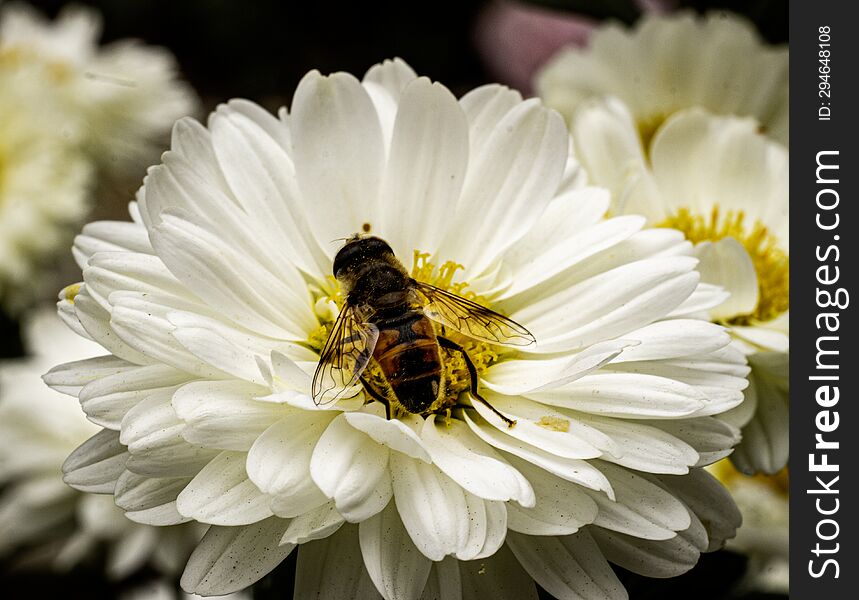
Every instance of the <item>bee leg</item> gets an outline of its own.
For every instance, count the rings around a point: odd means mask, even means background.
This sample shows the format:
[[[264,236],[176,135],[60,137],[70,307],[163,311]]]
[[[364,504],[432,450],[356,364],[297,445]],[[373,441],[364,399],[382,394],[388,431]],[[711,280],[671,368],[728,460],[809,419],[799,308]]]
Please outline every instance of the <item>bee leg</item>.
[[[463,347],[444,337],[438,335],[437,339],[441,347],[461,353],[468,369],[470,377],[470,390],[473,396],[503,420],[507,424],[508,428],[512,428],[516,423],[516,421],[505,416],[480,395],[478,391],[478,378],[476,369],[470,357]]]
[[[381,403],[385,406],[387,419],[390,420],[391,418],[391,411],[390,404],[386,398],[385,398],[374,389],[364,377],[361,377],[360,380],[365,390],[373,399]]]

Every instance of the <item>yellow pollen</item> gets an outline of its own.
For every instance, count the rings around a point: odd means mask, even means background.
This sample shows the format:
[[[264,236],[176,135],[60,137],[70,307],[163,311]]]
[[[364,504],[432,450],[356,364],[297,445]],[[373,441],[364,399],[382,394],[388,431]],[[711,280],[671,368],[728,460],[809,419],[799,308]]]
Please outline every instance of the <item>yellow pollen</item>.
[[[67,286],[63,291],[63,295],[66,300],[74,304],[75,299],[79,292],[82,284],[78,283]]]
[[[567,419],[551,416],[542,416],[535,424],[550,431],[563,432],[568,432],[570,427],[570,421]]]
[[[684,207],[674,215],[659,223],[657,227],[671,227],[683,232],[687,240],[695,244],[707,241],[715,242],[731,236],[741,243],[750,256],[756,272],[759,288],[759,302],[752,313],[731,318],[729,325],[747,325],[754,322],[764,322],[774,319],[789,309],[789,257],[778,245],[775,235],[759,221],[749,224],[743,211],[727,211],[723,216],[718,206],[712,209],[709,218],[694,214]]]

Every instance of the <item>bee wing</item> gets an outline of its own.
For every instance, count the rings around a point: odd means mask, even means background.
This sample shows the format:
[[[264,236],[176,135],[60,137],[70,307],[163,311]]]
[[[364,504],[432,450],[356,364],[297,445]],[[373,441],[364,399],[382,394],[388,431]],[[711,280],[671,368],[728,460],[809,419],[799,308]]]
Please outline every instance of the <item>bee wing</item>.
[[[415,282],[417,290],[426,300],[423,310],[427,317],[466,336],[496,344],[515,346],[525,346],[536,343],[536,339],[526,328],[512,320],[469,300],[428,284]]]
[[[355,306],[347,305],[340,313],[332,331],[321,353],[319,362],[312,381],[312,392],[314,401],[317,405],[338,400],[357,383],[370,360],[379,336],[379,331],[375,324],[364,322]]]

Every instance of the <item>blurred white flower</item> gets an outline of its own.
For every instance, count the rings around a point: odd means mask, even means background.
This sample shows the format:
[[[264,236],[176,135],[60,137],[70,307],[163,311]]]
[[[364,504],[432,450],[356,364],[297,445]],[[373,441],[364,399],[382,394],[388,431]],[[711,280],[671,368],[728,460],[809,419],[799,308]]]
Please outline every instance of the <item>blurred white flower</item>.
[[[134,523],[114,504],[112,496],[84,494],[63,483],[61,468],[69,452],[99,431],[99,427],[87,421],[78,404],[65,395],[46,388],[41,380],[41,373],[61,358],[94,356],[102,349],[98,345],[70,332],[51,311],[38,313],[25,323],[26,342],[32,354],[31,358],[3,362],[0,366],[0,482],[3,487],[0,503],[0,555],[23,555],[29,550],[52,544],[51,560],[54,569],[67,570],[89,557],[99,545],[107,548],[107,576],[120,579],[147,563],[166,574],[176,574],[204,532],[197,524],[159,529]],[[79,479],[74,483],[91,491],[108,492]]]
[[[743,516],[743,523],[735,538],[727,543],[727,548],[747,555],[749,559],[745,580],[740,584],[745,588],[770,593],[787,594],[789,590],[789,485],[787,467],[774,475],[757,475],[753,477],[744,476],[734,469],[730,461],[722,460],[707,469],[728,488]]]
[[[24,4],[8,3],[0,7],[0,71],[24,73],[26,78],[37,83],[37,94],[57,97],[56,109],[69,122],[84,122],[82,144],[106,172],[115,172],[134,167],[139,168],[157,156],[175,120],[194,111],[196,107],[196,97],[188,85],[179,79],[174,57],[165,49],[146,45],[134,40],[121,40],[99,48],[98,39],[101,33],[101,17],[94,9],[70,5],[51,23],[34,9]]]
[[[59,116],[56,101],[40,96],[28,79],[6,72],[0,66],[0,300],[7,310],[15,310],[28,303],[40,283],[39,272],[60,247],[71,242],[74,231],[86,214],[91,170],[88,161],[77,151],[78,127]]]
[[[670,118],[656,133],[649,146],[643,146],[629,110],[618,99],[588,100],[573,116],[572,133],[579,158],[594,184],[608,186],[613,192],[615,214],[644,214],[650,226],[678,228],[694,245],[703,282],[724,287],[731,297],[708,312],[710,320],[730,327],[735,346],[748,355],[752,370],[744,404],[722,417],[743,429],[743,440],[731,458],[742,471],[776,473],[788,462],[789,242],[788,151],[759,133],[752,119],[711,115],[700,109],[683,110]]]
[[[643,217],[603,218],[610,201],[605,190],[577,187],[579,166],[568,160],[568,135],[559,115],[505,87],[484,85],[459,99],[397,60],[372,67],[361,82],[347,73],[306,75],[278,119],[248,101],[232,101],[212,114],[206,127],[187,119],[174,127],[172,148],[150,172],[131,210],[133,222],[96,222],[85,227],[74,247],[85,281],[62,292],[59,313],[74,330],[103,344],[108,356],[56,367],[44,377],[52,387],[78,396],[87,415],[105,429],[73,453],[67,464],[66,479],[115,489],[117,501],[136,521],[166,524],[192,519],[212,525],[184,571],[183,588],[201,594],[226,593],[255,583],[300,544],[295,597],[412,599],[420,597],[536,599],[535,581],[557,597],[624,598],[626,593],[606,560],[647,576],[668,577],[684,572],[733,533],[740,519],[726,492],[701,467],[727,455],[739,432],[714,417],[740,404],[748,367],[722,327],[686,316],[719,304],[724,295],[699,281],[691,246],[677,230],[642,230]],[[331,263],[341,238],[366,230],[385,239],[415,277],[477,300],[529,327],[539,343],[515,350],[462,339],[480,373],[482,393],[516,424],[512,428],[460,387],[449,393],[466,408],[386,419],[382,405],[363,395],[319,407],[310,398],[310,378],[338,307]],[[449,382],[462,377],[463,365],[448,357],[443,366]]]
[[[562,51],[537,75],[536,84],[539,97],[570,119],[583,101],[593,97],[616,96],[628,106],[635,124],[646,142],[672,114],[684,109],[699,106],[717,114],[731,114],[753,117],[768,135],[787,145],[789,128],[788,51],[786,46],[770,46],[764,43],[750,23],[730,13],[713,13],[703,17],[679,11],[669,15],[645,15],[631,30],[615,24],[605,25],[593,34],[587,49],[570,48]]]

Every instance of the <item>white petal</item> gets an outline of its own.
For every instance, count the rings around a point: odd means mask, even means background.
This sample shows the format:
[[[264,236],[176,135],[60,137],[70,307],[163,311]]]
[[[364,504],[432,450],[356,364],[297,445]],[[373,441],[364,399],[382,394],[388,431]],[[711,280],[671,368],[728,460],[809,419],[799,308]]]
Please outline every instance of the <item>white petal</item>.
[[[645,156],[633,118],[626,106],[616,98],[596,98],[582,104],[575,112],[571,124],[571,134],[576,144],[578,157],[595,184],[609,189],[616,202],[614,209],[620,213],[624,213],[623,198],[629,184],[645,167]],[[659,206],[650,207],[651,214],[644,214],[651,217],[659,214]]]
[[[300,188],[306,200],[314,203],[315,210],[308,212],[308,220],[320,246],[333,257],[335,249],[330,241],[359,232],[364,221],[372,223],[376,214],[384,159],[384,144],[378,115],[367,93],[358,81],[349,74],[339,72],[325,78],[316,71],[311,71],[300,82],[293,97],[291,123],[295,166]]]
[[[215,378],[222,376],[220,371],[205,363],[189,352],[172,337],[171,333],[175,328],[167,318],[167,314],[175,308],[175,301],[169,298],[137,292],[117,291],[112,293],[109,300],[113,306],[110,317],[110,328],[128,345],[150,359],[144,362],[158,361],[173,367],[202,377]]]
[[[125,415],[121,424],[120,441],[128,446],[131,456],[126,466],[130,470],[141,475],[158,476],[184,476],[197,473],[203,467],[216,455],[217,451],[192,445],[183,439],[181,434],[184,425],[177,417],[171,406],[171,399],[175,388],[167,388],[153,393],[140,402]]]
[[[74,307],[76,316],[83,327],[92,339],[98,340],[103,347],[114,355],[129,362],[140,365],[151,364],[159,362],[156,358],[148,356],[132,347],[125,342],[115,333],[110,324],[111,315],[93,299],[89,295],[85,285],[75,297]]]
[[[482,376],[488,388],[500,393],[513,396],[558,387],[575,380],[601,367],[620,355],[623,350],[637,343],[626,339],[605,342],[594,345],[578,353],[549,359],[537,358],[522,360],[512,359],[502,361],[491,366]]]
[[[261,492],[248,477],[245,467],[246,453],[225,451],[220,454],[201,470],[178,496],[176,506],[181,514],[202,522],[228,526],[245,525],[258,522],[272,515],[267,496]]]
[[[608,435],[618,446],[620,454],[616,457],[606,456],[603,460],[641,471],[655,473],[684,474],[699,461],[699,455],[689,444],[670,434],[649,424],[637,423],[620,419],[580,415],[581,420]]]
[[[380,122],[385,143],[389,146],[392,138],[397,109],[403,89],[412,81],[418,77],[412,68],[400,58],[394,58],[375,65],[369,69],[362,80],[362,84],[371,98],[377,111]]]
[[[114,493],[116,505],[126,511],[126,516],[133,521],[150,525],[173,525],[191,520],[179,514],[176,508],[176,497],[192,479],[187,477],[171,478],[150,478],[141,476],[126,470],[118,479]]]
[[[264,382],[260,374],[257,359],[270,354],[272,348],[282,342],[259,336],[220,319],[187,311],[170,311],[166,317],[174,327],[170,335],[196,357],[219,370],[249,382],[263,384]]]
[[[561,278],[578,264],[590,257],[610,248],[627,239],[642,228],[644,220],[641,216],[632,215],[613,218],[597,224],[577,234],[570,233],[564,240],[552,246],[545,245],[539,254],[531,258],[527,263],[519,265],[515,271],[512,285],[501,297],[510,298],[520,293],[530,291],[553,278]]]
[[[320,600],[339,600],[349,598],[364,600],[374,600],[380,597],[360,557],[360,550],[358,546],[358,528],[353,526],[342,527],[336,534],[322,539],[301,545],[298,551],[295,585],[293,595],[294,599],[313,598]]]
[[[718,306],[728,299],[730,294],[721,287],[703,283],[699,284],[693,293],[667,316],[671,318],[683,318],[688,317],[704,319],[708,319],[710,310]]]
[[[424,443],[413,430],[398,419],[389,420],[380,416],[364,412],[351,412],[344,415],[347,422],[354,428],[362,431],[378,443],[386,446],[391,449],[428,463],[432,461],[425,447]]]
[[[448,220],[455,210],[468,164],[468,125],[464,114],[454,96],[442,84],[434,84],[425,78],[419,78],[406,85],[402,92],[382,187],[382,210],[379,230],[401,260],[408,261],[416,248],[424,252],[435,253],[445,231]]]
[[[451,420],[449,424],[437,421],[434,415],[426,419],[421,435],[434,464],[465,489],[481,498],[500,501],[515,500],[526,507],[534,504],[534,492],[526,479],[487,444],[474,435],[465,424],[458,420]]]
[[[514,398],[483,392],[486,399],[504,415],[516,421],[514,426],[510,427],[486,406],[476,400],[471,403],[482,418],[509,436],[533,445],[552,454],[566,458],[575,459],[595,458],[605,453],[617,454],[617,446],[604,434],[550,407],[522,398]]]
[[[629,470],[602,462],[599,466],[610,480],[616,496],[616,501],[612,502],[599,493],[587,491],[589,495],[596,501],[599,507],[599,512],[594,524],[615,531],[646,539],[665,540],[674,537],[676,531],[680,531],[689,527],[691,520],[684,504],[658,486]]]
[[[694,258],[672,257],[637,261],[600,274],[536,302],[510,315],[514,320],[527,326],[539,341],[535,348],[523,348],[523,351],[550,352],[579,349],[598,341],[614,338],[649,324],[671,311],[690,295],[698,284],[698,274],[691,270],[695,264]]]
[[[476,156],[485,146],[498,123],[514,108],[522,102],[522,97],[519,92],[498,84],[489,84],[474,89],[465,94],[459,101],[468,118],[470,128],[469,137],[472,155]]]
[[[585,599],[615,600],[628,597],[626,592],[586,529],[572,535],[559,537],[535,537],[512,532],[508,536],[508,544],[516,557],[531,577],[547,591],[560,600],[576,600]]]
[[[218,237],[187,220],[169,213],[162,213],[160,224],[153,229],[151,234],[159,255],[174,275],[200,297],[205,299],[227,316],[241,325],[260,334],[284,340],[305,340],[308,332],[315,328],[318,322],[313,312],[306,286],[297,269],[290,270],[287,275],[275,276]]]
[[[718,480],[703,469],[693,469],[688,476],[658,476],[658,481],[689,507],[705,527],[708,535],[710,544],[707,550],[712,551],[722,547],[725,541],[734,537],[742,522],[742,517],[729,492]]]
[[[247,456],[247,473],[251,479],[262,492],[273,494],[286,493],[310,479],[310,463],[314,447],[327,426],[335,415],[331,413],[313,413],[297,411],[270,426],[254,443]]]
[[[752,345],[756,351],[785,353],[789,351],[789,336],[784,332],[768,327],[775,322],[771,321],[763,325],[755,326],[735,326],[731,328],[731,332],[736,336]]]
[[[342,414],[330,423],[315,445],[310,464],[310,474],[316,484],[328,497],[333,499],[340,514],[349,521],[361,522],[385,507],[390,499],[391,491],[390,483],[380,489],[381,495],[375,500],[377,489],[383,478],[388,479],[388,450],[360,431],[353,429]]]
[[[326,538],[338,530],[346,522],[336,509],[333,502],[329,502],[306,512],[292,519],[280,542],[282,544],[303,544],[309,541]]]
[[[115,356],[109,355],[65,363],[54,367],[42,376],[43,381],[54,390],[69,395],[77,397],[83,387],[92,382],[108,376],[123,372],[135,366]]]
[[[590,531],[601,551],[609,561],[635,573],[648,577],[661,578],[675,577],[688,571],[697,564],[700,552],[690,540],[686,538],[682,532],[672,539],[656,541],[642,539],[593,526]]]
[[[247,116],[235,110],[236,104],[232,101],[229,106],[221,106],[210,119],[213,147],[226,180],[247,215],[245,218],[274,254],[288,264],[294,264],[305,272],[317,275],[324,273],[324,253],[318,245],[308,224],[307,212],[295,176],[293,163],[284,147],[271,133],[289,131],[265,111],[259,111],[271,120],[267,131]]]
[[[442,560],[446,555],[456,553],[467,539],[469,526],[467,517],[468,507],[464,490],[436,467],[396,453],[390,459],[396,507],[412,540],[423,555],[433,560]]]
[[[559,478],[520,459],[514,459],[514,463],[522,472],[534,488],[536,499],[535,507],[521,508],[513,504],[508,504],[508,526],[511,530],[531,535],[565,535],[575,533],[583,526],[592,523],[597,516],[598,506],[583,490],[581,486]]]
[[[62,466],[64,482],[74,488],[82,491],[94,493],[113,493],[116,481],[124,470],[128,455],[126,449],[119,441],[119,432],[104,429],[89,439],[73,451]]]
[[[745,394],[754,393],[757,402],[753,418],[743,426],[741,442],[731,457],[732,461],[742,471],[746,473],[761,471],[773,475],[786,465],[789,454],[789,382],[787,377],[788,355],[781,353],[762,353],[749,357],[752,368],[750,376],[750,386]],[[743,404],[749,401],[747,397]]]
[[[543,403],[583,412],[623,418],[677,418],[694,414],[706,405],[706,397],[696,388],[667,378],[643,374],[599,372],[582,377],[557,389],[528,393],[527,397]]]
[[[712,319],[721,320],[752,313],[758,304],[759,294],[758,281],[754,265],[746,249],[735,238],[725,238],[716,242],[703,242],[695,247],[696,255],[700,261],[698,268],[701,274],[701,282],[720,286],[730,293],[730,297],[723,303],[711,311]]]
[[[279,405],[253,400],[257,396],[264,393],[266,389],[239,381],[201,381],[187,384],[179,388],[172,396],[172,406],[177,416],[185,425],[180,435],[189,443],[223,450],[249,450],[256,439],[274,422],[284,416],[286,410]]]
[[[646,424],[656,427],[689,444],[699,455],[699,460],[694,466],[699,467],[711,464],[729,455],[741,437],[739,429],[732,426],[713,417],[704,417],[700,418],[658,421],[652,421]]]
[[[539,448],[506,435],[479,417],[474,419],[465,411],[464,416],[465,421],[476,435],[494,447],[521,458],[563,479],[594,490],[605,492],[610,498],[614,498],[614,494],[608,479],[597,469],[584,460],[562,458],[544,451]]]
[[[471,160],[455,221],[449,230],[444,246],[444,258],[454,258],[466,267],[466,274],[479,275],[504,251],[529,230],[548,204],[559,183],[567,156],[567,132],[559,115],[542,107],[536,99],[521,103],[506,114],[495,126],[483,147],[477,149]]]
[[[420,597],[426,583],[432,563],[414,544],[401,519],[393,502],[386,509],[360,524],[359,529],[360,546],[366,568],[378,591],[388,600],[415,600]],[[410,459],[404,459],[421,465]]]
[[[142,400],[152,394],[169,389],[189,379],[191,375],[166,365],[148,365],[128,368],[114,374],[107,374],[85,385],[80,392],[79,397],[83,410],[92,421],[100,425],[114,429],[119,429],[122,420],[128,412]]]
[[[621,362],[656,360],[685,357],[713,352],[727,345],[731,339],[723,327],[698,319],[670,319],[651,324],[636,331],[624,334],[624,339],[637,340],[640,344],[626,348],[614,363]]]
[[[277,566],[295,548],[291,544],[277,545],[289,521],[273,517],[244,527],[211,527],[193,553],[190,558],[181,579],[181,588],[187,592],[203,595],[224,595],[246,588],[260,579]]]

